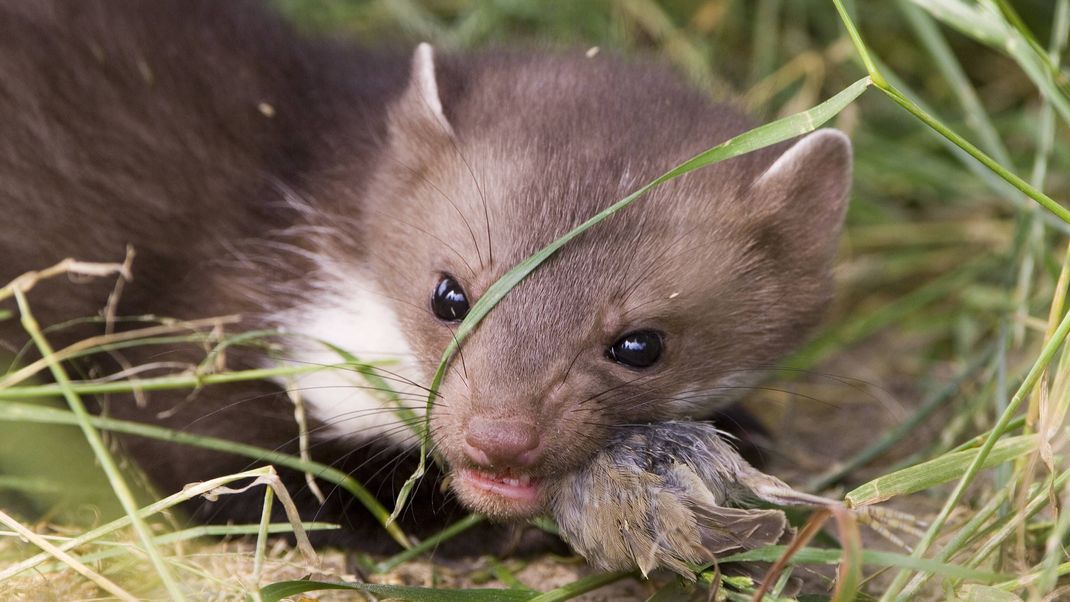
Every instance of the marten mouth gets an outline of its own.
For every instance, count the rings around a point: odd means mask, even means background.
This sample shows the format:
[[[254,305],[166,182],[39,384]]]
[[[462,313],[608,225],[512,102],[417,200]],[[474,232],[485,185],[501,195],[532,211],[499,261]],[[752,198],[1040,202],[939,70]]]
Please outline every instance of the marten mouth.
[[[456,471],[456,485],[460,490],[461,496],[474,506],[482,508],[495,508],[494,514],[505,516],[511,515],[516,516],[536,514],[541,510],[540,479],[527,474],[516,474],[509,471],[502,473],[494,473],[468,468],[463,468]]]

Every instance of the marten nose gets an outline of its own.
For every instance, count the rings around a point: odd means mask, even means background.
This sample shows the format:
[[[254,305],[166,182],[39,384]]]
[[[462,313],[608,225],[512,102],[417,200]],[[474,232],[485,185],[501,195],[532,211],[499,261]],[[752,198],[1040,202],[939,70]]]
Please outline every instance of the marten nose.
[[[465,452],[472,461],[481,466],[494,467],[510,466],[517,467],[529,466],[538,460],[539,435],[534,425],[524,422],[475,417],[469,422],[465,438]]]

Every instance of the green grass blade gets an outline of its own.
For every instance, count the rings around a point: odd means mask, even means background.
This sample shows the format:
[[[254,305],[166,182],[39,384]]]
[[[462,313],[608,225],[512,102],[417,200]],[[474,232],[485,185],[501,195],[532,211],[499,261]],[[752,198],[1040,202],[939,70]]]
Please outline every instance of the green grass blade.
[[[434,534],[424,539],[418,544],[375,565],[374,570],[378,573],[385,573],[390,571],[402,564],[432,550],[436,549],[438,545],[447,540],[470,528],[479,524],[485,520],[483,516],[476,514],[471,514],[457,521]]]
[[[1070,124],[1070,100],[1055,78],[1059,71],[1049,62],[1045,52],[1012,24],[1008,22],[1002,12],[983,5],[968,3],[958,0],[911,0],[917,5],[923,8],[936,18],[966,35],[1001,51],[1011,57],[1061,116],[1064,121]]]
[[[946,561],[969,545],[971,554],[967,563],[968,568],[975,568],[984,562],[990,553],[1013,532],[1020,519],[1028,518],[1041,510],[1048,500],[1048,494],[1053,485],[1050,480],[1045,483],[1034,485],[1027,496],[1031,498],[1025,508],[1018,508],[1013,512],[1001,515],[991,522],[989,521],[1012,495],[1012,490],[1006,486],[1002,488],[964,525],[957,528],[952,539],[933,558],[938,561]],[[920,572],[914,576],[903,590],[902,597],[911,597],[922,588],[932,574],[927,572]],[[1070,480],[1070,472],[1065,472],[1053,481],[1056,488],[1065,486]],[[979,538],[988,533],[993,533],[983,545],[978,543]],[[981,525],[987,526],[984,530],[979,529]]]
[[[184,373],[129,381],[102,382],[98,381],[71,381],[71,389],[79,395],[115,395],[137,391],[156,391],[192,389],[213,385],[221,385],[229,383],[243,383],[251,381],[263,381],[327,370],[351,370],[375,369],[376,364],[364,364],[356,366],[343,361],[343,364],[326,364],[264,368],[201,375]],[[12,400],[16,401],[57,397],[63,395],[63,388],[56,384],[49,384],[0,388],[0,400]]]
[[[991,121],[974,87],[970,82],[948,43],[931,17],[909,0],[900,0],[898,6],[945,78],[958,99],[967,123],[978,135],[983,149],[1002,165],[1009,166],[1013,165],[1008,151]]]
[[[79,395],[102,395],[131,393],[136,390],[151,391],[192,389],[209,385],[262,380],[298,375],[333,369],[352,369],[351,365],[345,363],[335,364],[291,366],[263,369],[254,369],[199,376],[194,374],[183,374],[141,379],[134,381],[101,382],[95,381],[73,381],[69,383],[72,391]],[[0,387],[0,400],[24,400],[56,397],[63,394],[63,388],[56,384]]]
[[[980,162],[950,139],[940,136],[939,141],[948,151],[979,179],[985,183],[992,191],[1019,209],[1028,209],[1036,206],[1029,199],[1007,181]],[[916,93],[912,93],[908,85],[893,73],[885,69],[885,76],[890,85],[922,111],[931,114],[936,112],[920,99]],[[1046,226],[1070,235],[1070,223],[1063,221],[1057,216],[1049,212],[1039,212],[1038,215]]]
[[[941,563],[946,563],[956,554],[970,544],[983,530],[1004,506],[1010,494],[1010,490],[1006,487],[997,492],[962,525],[956,531],[951,538],[937,554],[929,561]],[[927,569],[913,569],[919,572],[903,591],[907,595],[919,588],[927,580],[928,576],[936,573]]]
[[[919,107],[893,88],[881,89],[894,101],[942,136],[948,139],[1016,188],[1040,204],[1065,222],[1070,223],[1070,210],[1031,185],[1023,179],[1001,165],[964,138],[924,111]]]
[[[533,599],[536,594],[525,590],[505,589],[472,589],[450,590],[394,585],[385,585],[358,583],[339,583],[308,581],[286,581],[271,584],[262,588],[259,592],[263,602],[278,602],[285,598],[312,591],[342,590],[367,592],[386,599],[413,602],[526,602]]]
[[[987,155],[963,137],[952,130],[890,85],[885,77],[873,78],[873,83],[894,101],[936,132],[949,140],[1013,186],[1053,213],[1065,222],[1070,223],[1070,210],[1063,206]],[[834,0],[839,10],[842,22],[854,38],[859,37],[856,45],[868,70],[877,70],[874,61],[866,52],[855,25],[838,0]],[[1056,94],[1054,98],[1047,96],[1057,109],[1061,103],[1065,103],[1067,120],[1070,124],[1070,101],[1060,94]],[[913,0],[918,4],[924,6],[930,2],[954,3],[958,0]]]
[[[863,550],[861,554],[862,561],[866,566],[894,567],[928,571],[943,575],[987,583],[997,583],[1007,576],[991,572],[978,570],[923,558],[916,558],[903,554],[872,550]],[[835,549],[802,548],[789,560],[792,565],[805,564],[836,564],[841,561],[842,551]],[[783,545],[774,545],[736,554],[719,559],[719,563],[744,562],[774,562],[782,556],[787,547]]]
[[[1024,496],[1026,502],[1024,507],[1016,504],[1014,513],[1007,517],[1003,525],[984,542],[969,561],[969,565],[975,567],[983,563],[1006,541],[1011,537],[1020,525],[1040,511],[1052,501],[1049,494],[1066,483],[1070,475],[1070,471],[1057,476],[1052,474],[1045,482],[1039,484],[1039,488],[1033,487],[1031,493],[1032,497],[1028,494]]]
[[[259,587],[261,583],[267,548],[267,542],[269,531],[271,516],[271,511],[274,500],[274,490],[270,487],[265,487],[264,501],[262,511],[261,522],[258,528],[254,554],[254,565],[252,577],[252,581],[255,586]],[[254,594],[254,598],[258,598],[258,594]]]
[[[420,432],[419,424],[421,418],[414,412],[405,406],[397,393],[387,380],[380,376],[372,365],[363,361],[348,351],[326,341],[320,340],[318,342],[339,355],[342,360],[351,365],[353,370],[362,376],[372,387],[368,392],[385,403],[392,405],[395,413],[402,422],[418,436]]]
[[[877,68],[864,42],[848,12],[840,0],[833,0],[836,8],[840,15],[849,36],[857,52],[861,58],[870,77],[875,85],[881,88],[887,87],[888,85],[883,76]]]
[[[920,464],[881,476],[853,490],[845,496],[845,500],[850,507],[858,507],[878,503],[892,498],[917,492],[951,481],[963,475],[967,468],[978,458],[978,449],[949,453]],[[998,441],[979,467],[987,468],[1027,454],[1035,448],[1038,440],[1036,435],[1023,435]]]
[[[531,598],[531,602],[559,602],[570,599],[630,576],[634,573],[628,572],[615,572],[611,573],[594,574],[550,591]]]

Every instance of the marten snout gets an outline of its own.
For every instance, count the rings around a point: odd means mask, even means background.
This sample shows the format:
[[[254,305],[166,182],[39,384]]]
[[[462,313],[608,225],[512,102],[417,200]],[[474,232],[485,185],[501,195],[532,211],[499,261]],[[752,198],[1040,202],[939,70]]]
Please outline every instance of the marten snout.
[[[466,430],[463,448],[467,457],[478,466],[489,468],[516,467],[528,467],[538,463],[542,455],[539,432],[535,425],[521,421],[480,417],[470,419]]]

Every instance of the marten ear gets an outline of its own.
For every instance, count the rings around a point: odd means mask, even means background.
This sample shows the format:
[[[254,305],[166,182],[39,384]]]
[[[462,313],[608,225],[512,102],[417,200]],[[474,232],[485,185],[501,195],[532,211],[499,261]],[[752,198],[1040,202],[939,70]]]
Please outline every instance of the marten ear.
[[[426,43],[420,43],[413,54],[411,75],[407,87],[391,112],[391,120],[393,127],[402,130],[407,134],[423,137],[451,137],[454,131],[444,113],[437,82],[433,47]]]
[[[773,232],[780,240],[776,246],[804,259],[821,261],[829,259],[835,251],[846,211],[852,175],[852,156],[850,140],[843,133],[833,129],[820,129],[802,138],[775,160],[773,164],[754,181],[752,188],[761,212],[766,216],[763,221],[772,227]]]

